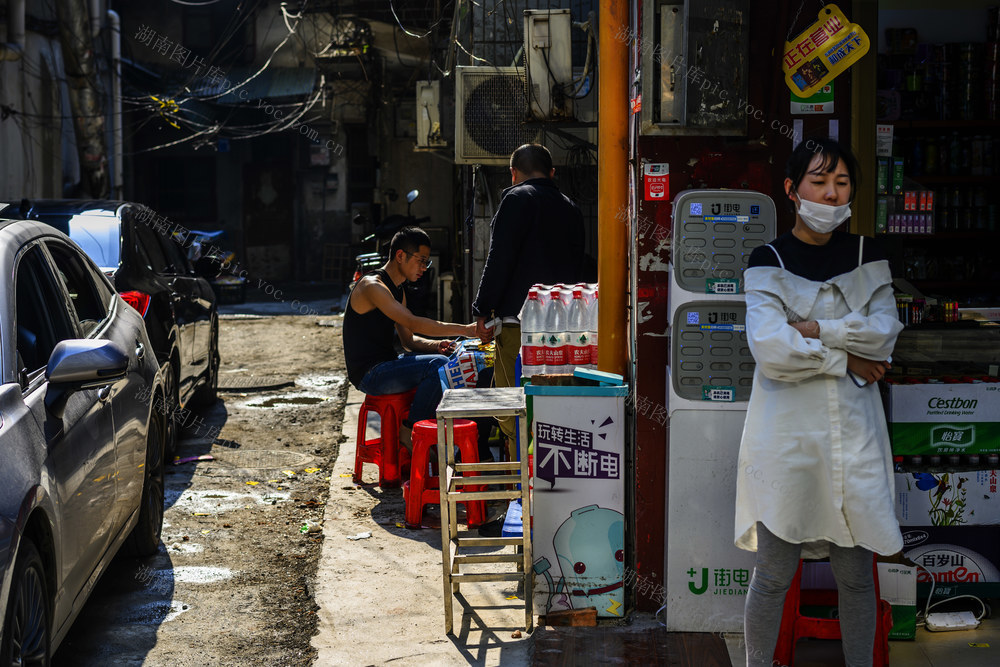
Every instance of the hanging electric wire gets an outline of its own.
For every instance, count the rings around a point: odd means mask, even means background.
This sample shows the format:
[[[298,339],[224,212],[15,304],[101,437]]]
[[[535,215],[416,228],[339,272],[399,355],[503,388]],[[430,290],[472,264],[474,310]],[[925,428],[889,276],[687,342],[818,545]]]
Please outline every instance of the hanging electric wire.
[[[263,65],[254,73],[243,81],[228,88],[219,94],[204,96],[195,96],[191,98],[205,101],[219,98],[232,93],[242,88],[262,74],[269,66],[277,53],[289,40],[294,35],[302,16],[301,11],[305,8],[306,2],[304,1],[300,11],[299,15],[291,17],[296,19],[296,23],[294,27],[289,25],[287,19],[289,18],[287,10],[283,4],[279,7],[289,31],[282,41],[274,48]]]
[[[407,35],[415,38],[422,39],[430,35],[441,22],[444,19],[440,16],[437,21],[431,25],[427,32],[422,35],[419,35],[408,30],[403,26],[396,11],[393,1],[389,0],[389,6],[392,14],[399,28]]]

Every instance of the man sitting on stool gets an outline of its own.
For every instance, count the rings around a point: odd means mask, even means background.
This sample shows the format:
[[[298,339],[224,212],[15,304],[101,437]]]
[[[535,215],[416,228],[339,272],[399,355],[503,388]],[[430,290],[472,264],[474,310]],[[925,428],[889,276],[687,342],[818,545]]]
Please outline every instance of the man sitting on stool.
[[[443,392],[438,370],[447,360],[455,345],[454,340],[432,340],[415,335],[436,336],[476,336],[476,324],[445,323],[414,315],[406,306],[406,299],[402,285],[406,281],[416,281],[430,265],[430,238],[421,228],[409,226],[396,233],[390,244],[390,259],[382,267],[360,279],[350,294],[343,325],[343,345],[349,380],[358,390],[370,395],[397,394],[417,389],[407,420],[403,422],[400,439],[408,449],[412,449],[409,436],[414,423],[423,419],[433,419]],[[398,356],[393,345],[394,329],[407,353]]]

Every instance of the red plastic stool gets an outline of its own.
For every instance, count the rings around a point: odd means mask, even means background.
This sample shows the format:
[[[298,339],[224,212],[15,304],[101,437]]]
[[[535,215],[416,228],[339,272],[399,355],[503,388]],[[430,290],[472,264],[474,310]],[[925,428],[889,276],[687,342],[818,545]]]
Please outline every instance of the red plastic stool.
[[[412,435],[413,450],[410,465],[410,479],[402,485],[405,505],[405,522],[408,528],[416,528],[420,526],[425,504],[440,504],[439,477],[428,475],[431,447],[437,445],[437,424],[435,420],[423,420],[414,424]],[[459,449],[462,463],[478,463],[478,428],[474,421],[463,419],[454,419],[454,434],[455,442]],[[466,506],[467,523],[469,527],[481,525],[485,520],[486,509],[484,500],[462,501]],[[486,487],[470,486],[462,487],[472,492]],[[469,471],[463,474],[471,476],[479,476],[477,471]],[[436,458],[433,463],[436,470]]]
[[[366,395],[359,412],[353,480],[355,484],[361,484],[363,463],[374,463],[379,466],[379,486],[385,488],[399,486],[400,482],[399,453],[399,432],[402,422],[408,415],[416,390],[412,390],[406,393],[378,395]],[[369,411],[378,414],[380,419],[380,436],[371,440],[367,440],[367,423]]]
[[[796,642],[802,638],[831,639],[841,639],[839,620],[813,617],[802,615],[800,605],[818,605],[837,606],[837,590],[813,590],[801,588],[802,560],[786,595],[779,635],[774,654],[775,664],[793,667]],[[873,667],[889,666],[888,636],[893,624],[891,605],[886,601],[881,599],[878,580],[877,562],[873,556],[873,571],[875,594],[878,604],[873,654]]]

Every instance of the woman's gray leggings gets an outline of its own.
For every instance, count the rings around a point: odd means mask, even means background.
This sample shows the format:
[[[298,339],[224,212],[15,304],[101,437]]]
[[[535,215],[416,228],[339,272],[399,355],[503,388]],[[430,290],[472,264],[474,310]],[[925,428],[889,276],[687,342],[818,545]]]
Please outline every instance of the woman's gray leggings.
[[[748,667],[772,667],[774,652],[779,632],[785,595],[797,570],[802,545],[787,542],[773,535],[761,522],[756,525],[758,546],[756,564],[750,583],[746,599],[744,625]],[[830,562],[837,585],[843,650],[847,667],[867,667],[872,665],[877,608],[875,599],[872,564],[873,552],[862,547],[845,548],[830,544]]]

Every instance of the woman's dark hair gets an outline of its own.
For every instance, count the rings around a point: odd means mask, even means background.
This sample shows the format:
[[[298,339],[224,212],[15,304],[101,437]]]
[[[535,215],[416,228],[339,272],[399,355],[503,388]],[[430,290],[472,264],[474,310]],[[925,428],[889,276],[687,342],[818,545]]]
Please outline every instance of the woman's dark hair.
[[[430,247],[431,244],[429,235],[425,231],[418,227],[414,226],[407,226],[399,230],[393,237],[390,244],[390,259],[395,258],[397,251],[402,250],[409,254],[416,254],[421,246],[425,246]]]
[[[793,151],[786,165],[786,177],[791,180],[795,189],[805,177],[811,163],[817,154],[823,158],[819,169],[825,172],[833,172],[842,158],[847,168],[851,189],[851,202],[857,191],[857,183],[860,173],[858,162],[849,148],[830,138],[816,138],[802,141]]]

